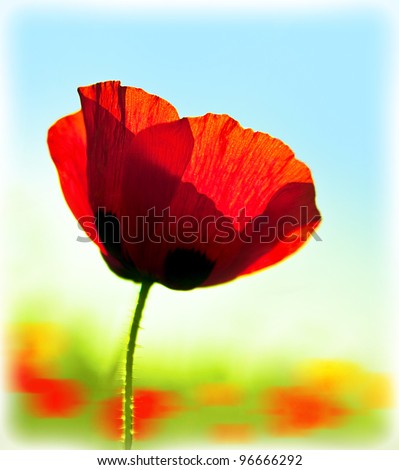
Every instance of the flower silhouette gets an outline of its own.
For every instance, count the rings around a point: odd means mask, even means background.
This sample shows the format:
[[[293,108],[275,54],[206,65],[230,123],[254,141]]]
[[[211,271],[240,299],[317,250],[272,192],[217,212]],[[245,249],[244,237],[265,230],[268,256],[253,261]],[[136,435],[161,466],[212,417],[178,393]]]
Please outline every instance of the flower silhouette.
[[[184,290],[223,283],[275,264],[290,255],[303,245],[320,222],[320,215],[315,203],[315,190],[310,172],[306,165],[295,158],[291,149],[281,141],[266,134],[242,128],[238,122],[226,115],[207,114],[199,117],[181,119],[171,104],[138,88],[122,87],[119,82],[112,81],[79,88],[82,110],[59,120],[49,129],[48,142],[51,155],[58,171],[63,193],[70,208],[87,234],[98,246],[110,269],[120,276],[138,282],[158,282],[170,288]]]

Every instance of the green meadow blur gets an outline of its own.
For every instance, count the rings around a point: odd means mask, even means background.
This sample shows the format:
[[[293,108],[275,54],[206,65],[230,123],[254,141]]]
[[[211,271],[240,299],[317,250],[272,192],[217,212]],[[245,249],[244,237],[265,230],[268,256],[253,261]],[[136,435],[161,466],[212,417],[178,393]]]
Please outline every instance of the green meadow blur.
[[[120,423],[108,405],[120,395],[124,350],[139,286],[116,277],[106,266],[94,244],[77,242],[82,233],[64,201],[46,145],[47,128],[57,119],[79,108],[76,86],[112,79],[156,93],[174,104],[182,116],[216,112],[229,114],[242,124],[283,139],[312,170],[323,220],[318,232],[321,242],[311,238],[305,247],[285,261],[269,269],[216,287],[177,292],[155,284],[150,293],[140,330],[134,372],[138,396],[142,397],[135,448],[288,447],[382,448],[393,433],[393,320],[386,238],[388,192],[384,184],[389,163],[385,145],[387,93],[385,79],[389,66],[387,27],[384,18],[366,13],[231,18],[157,17],[112,14],[105,16],[70,15],[60,10],[17,13],[10,27],[12,128],[7,191],[8,301],[12,308],[7,320],[9,376],[27,354],[42,377],[78,384],[79,396],[65,405],[52,396],[45,404],[39,392],[25,391],[18,378],[9,380],[9,432],[18,447],[70,446],[76,448],[120,448],[116,429]]]

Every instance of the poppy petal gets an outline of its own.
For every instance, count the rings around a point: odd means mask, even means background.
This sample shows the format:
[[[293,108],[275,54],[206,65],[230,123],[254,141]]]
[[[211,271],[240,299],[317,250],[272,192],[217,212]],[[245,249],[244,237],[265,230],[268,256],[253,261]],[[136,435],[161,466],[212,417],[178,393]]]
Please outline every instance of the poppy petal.
[[[140,272],[157,280],[162,277],[162,263],[170,246],[165,237],[163,226],[168,215],[163,210],[169,210],[171,201],[181,182],[181,178],[190,160],[194,143],[187,119],[183,119],[173,122],[156,125],[141,131],[132,142],[131,151],[134,158],[125,159],[123,170],[121,209],[121,215],[125,256],[132,260]]]
[[[119,217],[120,215],[122,177],[125,160],[134,157],[133,142],[137,133],[150,126],[179,119],[175,109],[166,101],[156,96],[149,94],[138,88],[122,87],[119,82],[104,82],[92,86],[79,88],[79,90],[87,135],[87,178],[89,199],[93,212],[98,217],[98,211],[104,211],[104,214]]]
[[[304,245],[319,225],[321,221],[321,216],[315,204],[315,190],[313,184],[307,183],[291,183],[285,187],[285,194],[279,193],[275,196],[269,204],[264,214],[268,216],[271,222],[271,226],[275,228],[276,241],[271,249],[260,256],[254,261],[246,263],[247,267],[242,270],[241,274],[248,274],[275,264],[289,256]],[[277,215],[276,211],[280,211],[280,216]]]
[[[87,185],[86,170],[87,165],[86,148],[86,133],[83,116],[83,112],[79,111],[58,120],[48,131],[48,145],[51,156],[57,169],[62,190],[67,203],[72,212],[87,234],[100,248],[104,255],[106,251],[98,239],[96,227],[93,222],[93,212],[89,202]]]
[[[58,171],[61,186],[66,200],[70,208],[74,215],[78,220],[82,217],[92,214],[87,195],[86,168],[86,133],[82,111],[78,112],[58,120],[49,130],[48,135],[48,144],[50,153]]]
[[[182,178],[183,182],[190,183],[195,187],[198,195],[206,195],[224,215],[239,236],[224,243],[209,243],[204,252],[215,264],[211,274],[203,283],[204,286],[226,282],[236,277],[274,264],[288,256],[304,244],[309,235],[320,222],[320,215],[315,204],[315,192],[310,172],[306,165],[295,158],[291,149],[279,140],[265,134],[242,128],[239,123],[228,116],[209,114],[199,118],[188,118],[195,142],[192,157]],[[242,237],[239,215],[244,209],[247,220],[249,241]],[[267,220],[260,229],[255,226],[260,217]],[[288,224],[291,233],[286,233]]]
[[[158,96],[150,94],[139,88],[121,86],[120,81],[110,81],[98,83],[93,85],[78,88],[82,103],[87,103],[88,99],[109,113],[119,122],[131,132],[135,135],[142,130],[156,124],[178,120],[179,118],[177,111],[170,103]]]
[[[152,126],[140,132],[135,138],[131,146],[131,158],[125,160],[123,170],[123,204],[125,208],[125,213],[130,214],[146,215],[149,208],[155,207],[159,210],[169,206],[188,164],[191,158],[194,142],[190,127],[186,118],[176,121]]]
[[[217,264],[211,276],[203,285],[211,285],[226,282],[242,275],[248,274],[275,264],[289,256],[305,244],[309,237],[319,225],[321,217],[315,203],[315,191],[312,183],[289,183],[278,191],[269,202],[264,212],[252,220],[234,243],[221,246]]]
[[[214,201],[216,206],[224,215],[236,217],[241,209],[245,207],[247,215],[253,217],[262,213],[275,192],[288,183],[295,182],[312,182],[310,171],[303,163],[295,158],[291,149],[281,141],[267,134],[243,128],[238,122],[226,115],[209,114],[195,118],[189,118],[190,125],[195,144],[193,150],[192,158],[183,176],[182,180],[193,184],[199,193],[205,194]]]

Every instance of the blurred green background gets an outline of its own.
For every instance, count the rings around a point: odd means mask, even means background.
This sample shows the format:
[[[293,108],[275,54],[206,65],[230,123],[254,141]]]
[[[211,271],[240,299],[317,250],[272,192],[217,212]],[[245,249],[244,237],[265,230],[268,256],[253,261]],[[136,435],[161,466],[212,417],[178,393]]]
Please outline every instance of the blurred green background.
[[[80,108],[76,87],[110,79],[120,79],[124,85],[141,87],[170,101],[182,116],[226,112],[246,126],[283,139],[312,170],[323,221],[317,232],[323,241],[311,240],[301,251],[273,268],[222,286],[177,293],[158,285],[152,288],[139,335],[135,370],[138,410],[137,448],[229,447],[384,447],[393,433],[394,333],[387,237],[389,193],[385,183],[388,174],[387,127],[390,28],[385,17],[377,12],[352,12],[225,16],[179,14],[152,15],[134,12],[79,13],[50,8],[16,11],[9,26],[10,114],[10,151],[7,157],[7,292],[11,311],[7,319],[9,371],[9,429],[11,442],[20,447],[72,446],[86,448],[118,448],[118,393],[121,386],[121,363],[129,324],[139,287],[110,273],[93,243],[78,243],[79,227],[64,201],[46,145],[47,128],[57,119]],[[27,377],[35,372],[49,381],[33,386]]]

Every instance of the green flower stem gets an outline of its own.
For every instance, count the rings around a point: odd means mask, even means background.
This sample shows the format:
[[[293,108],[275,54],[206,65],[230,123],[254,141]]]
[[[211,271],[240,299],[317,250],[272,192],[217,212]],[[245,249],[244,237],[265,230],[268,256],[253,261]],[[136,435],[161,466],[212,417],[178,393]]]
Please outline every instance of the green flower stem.
[[[133,362],[137,336],[140,322],[146,299],[148,295],[152,282],[147,281],[143,281],[134,315],[130,333],[126,356],[125,382],[124,397],[124,436],[125,450],[130,450],[132,445],[133,427],[132,425],[133,421]]]

